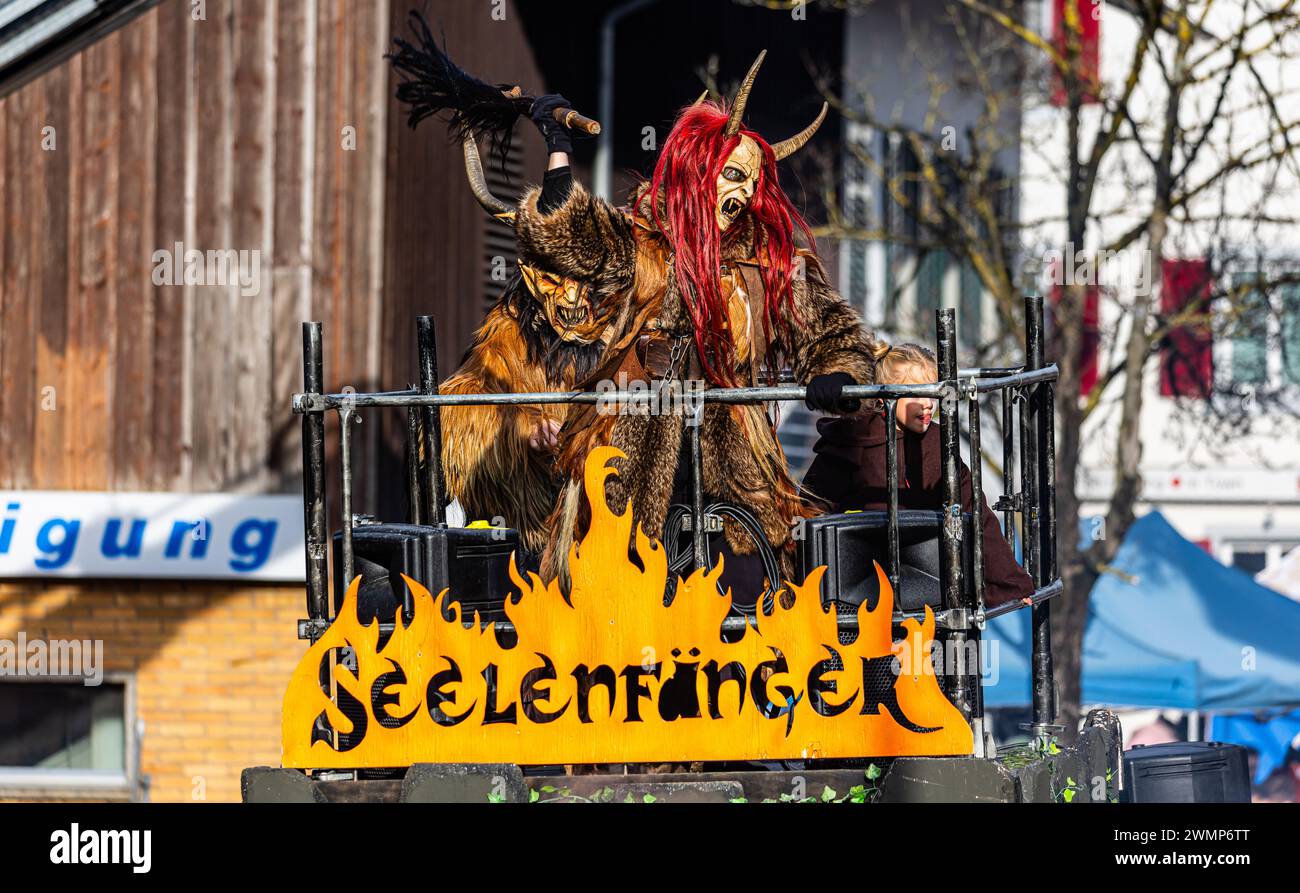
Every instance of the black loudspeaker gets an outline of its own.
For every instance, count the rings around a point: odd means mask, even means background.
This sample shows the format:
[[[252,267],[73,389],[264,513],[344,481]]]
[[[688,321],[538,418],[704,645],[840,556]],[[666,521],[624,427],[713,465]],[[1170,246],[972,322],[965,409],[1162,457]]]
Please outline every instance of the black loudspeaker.
[[[800,547],[799,580],[821,564],[827,567],[821,583],[822,603],[839,602],[842,607],[855,607],[865,601],[869,609],[874,609],[879,592],[874,560],[888,573],[888,513],[884,511],[862,511],[824,515],[806,520]],[[939,539],[943,516],[942,512],[926,510],[899,510],[898,517],[900,551],[931,548],[935,551],[933,569],[938,570]],[[896,594],[895,608],[910,611],[921,610],[925,603],[936,609],[941,603],[941,594],[934,575],[928,576],[905,565],[901,567],[899,590]],[[965,532],[962,540],[963,580],[969,585],[971,515],[963,514]]]
[[[408,597],[402,573],[424,585],[435,599],[444,588],[449,590],[447,603],[460,602],[462,620],[469,620],[477,610],[482,622],[506,619],[503,608],[513,584],[509,576],[510,556],[520,546],[516,529],[438,527],[419,525],[382,523],[357,526],[353,530],[354,572],[362,578],[358,596],[358,615],[364,625],[377,617],[381,623],[393,623],[397,609]],[[343,578],[342,531],[333,536],[335,612],[339,610],[347,585]]]
[[[1121,798],[1124,802],[1171,803],[1207,803],[1250,802],[1250,781],[1247,752],[1242,746],[1218,742],[1177,742],[1146,746],[1139,745],[1123,752],[1123,770],[1124,787]]]

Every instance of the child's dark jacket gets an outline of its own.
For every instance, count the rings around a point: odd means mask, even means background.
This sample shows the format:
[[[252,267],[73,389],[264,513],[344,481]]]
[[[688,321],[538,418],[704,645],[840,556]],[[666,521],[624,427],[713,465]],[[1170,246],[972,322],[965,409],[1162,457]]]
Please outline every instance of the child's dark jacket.
[[[887,509],[885,418],[881,412],[864,411],[851,416],[821,419],[818,424],[819,439],[814,448],[815,458],[803,482],[805,492],[827,506],[830,511]],[[937,509],[942,507],[942,453],[939,426],[936,422],[922,435],[896,429],[897,446],[900,509]],[[987,502],[981,505],[985,570],[985,605],[989,608],[1032,595],[1034,587],[1030,578],[1018,564]],[[960,464],[960,490],[963,510],[973,511],[972,489],[968,467]]]

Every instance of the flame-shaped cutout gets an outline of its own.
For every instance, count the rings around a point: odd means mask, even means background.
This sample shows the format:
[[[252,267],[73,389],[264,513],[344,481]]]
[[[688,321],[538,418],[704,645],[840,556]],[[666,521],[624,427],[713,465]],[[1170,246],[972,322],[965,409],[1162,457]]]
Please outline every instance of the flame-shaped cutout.
[[[493,630],[462,625],[458,604],[404,576],[415,603],[411,624],[399,624],[380,651],[378,622],[363,627],[356,614],[359,577],[351,582],[338,618],[305,655],[290,681],[283,708],[283,765],[301,768],[399,767],[418,762],[584,763],[970,754],[972,731],[940,689],[929,659],[935,619],[927,607],[924,624],[905,620],[906,640],[892,642],[893,590],[877,565],[881,593],[874,610],[858,609],[859,635],[852,644],[839,644],[835,614],[822,608],[819,593],[823,567],[790,588],[794,603],[765,614],[735,642],[723,642],[720,629],[731,603],[715,589],[722,566],[680,580],[671,606],[662,604],[668,566],[663,548],[637,528],[634,541],[641,568],[627,556],[632,512],[615,515],[604,500],[607,460],[623,454],[612,446],[593,450],[586,464],[585,487],[593,512],[588,534],[570,552],[572,587],[567,603],[556,582],[510,572],[522,596],[505,607],[519,637],[515,647],[501,648]],[[358,670],[335,667],[336,698],[360,718],[354,723],[321,687],[321,667],[332,649],[351,647]]]

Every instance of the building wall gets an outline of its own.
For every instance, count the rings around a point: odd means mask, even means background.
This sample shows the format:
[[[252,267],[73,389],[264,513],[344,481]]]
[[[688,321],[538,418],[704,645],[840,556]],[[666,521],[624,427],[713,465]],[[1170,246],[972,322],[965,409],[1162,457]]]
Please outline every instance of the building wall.
[[[435,315],[443,376],[454,369],[485,309],[484,271],[491,263],[485,214],[469,193],[459,152],[436,120],[411,132],[393,96],[396,80],[383,57],[413,4],[386,0],[207,0],[204,19],[194,20],[190,0],[168,0],[0,101],[0,489],[174,492],[295,493],[301,486],[300,420],[290,412],[290,395],[301,388],[301,322],[323,321],[327,391],[399,389],[414,378],[415,315]],[[109,670],[131,677],[144,730],[140,757],[155,800],[191,800],[196,776],[205,778],[208,800],[236,800],[241,767],[279,764],[279,699],[305,645],[296,638],[296,619],[305,616],[303,587],[181,581],[0,581],[0,638],[102,638]],[[489,79],[542,87],[517,13],[493,17],[494,3],[440,3],[426,12],[457,62]],[[354,436],[357,509],[404,521],[401,424],[370,415]],[[156,285],[154,251],[184,249],[260,251],[260,287],[249,295],[233,284]],[[541,140],[530,131],[520,140],[522,168],[536,181],[544,167]],[[336,432],[332,417],[327,425],[333,525],[338,526]]]
[[[134,692],[135,716],[139,722],[140,768],[151,801],[239,801],[241,771],[245,766],[280,765],[280,708],[285,688],[304,646],[296,640],[296,619],[304,614],[303,593],[299,586],[232,587],[219,583],[133,583],[121,581],[74,582],[62,583],[0,583],[0,639],[15,640],[21,630],[29,640],[103,640],[103,671],[107,679],[130,677]],[[0,801],[22,795],[0,788]],[[0,680],[0,684],[43,684],[18,680]],[[60,796],[44,792],[40,799]]]
[[[917,131],[939,141],[947,138],[955,156],[968,155],[967,132],[979,127],[984,102],[978,94],[980,78],[1009,94],[1019,74],[1019,64],[1006,42],[973,61],[964,42],[973,39],[975,17],[964,18],[967,31],[959,34],[952,18],[957,8],[946,0],[916,0],[907,4],[864,4],[845,16],[844,89],[849,109],[868,109],[878,120]],[[931,251],[931,264],[940,282],[913,281],[916,276],[916,250],[897,244],[892,261],[885,242],[871,242],[863,246],[845,245],[840,257],[840,290],[865,311],[866,320],[900,338],[934,340],[933,314],[916,309],[934,299],[918,292],[938,291],[938,305],[958,308],[962,347],[972,347],[996,332],[995,314],[987,306],[977,319],[961,319],[969,315],[962,299],[961,269],[955,260]],[[845,154],[847,215],[856,225],[873,228],[888,222],[887,192],[870,169],[857,171],[846,146]],[[1020,166],[1019,107],[1006,101],[998,139],[985,134],[985,150],[995,148],[996,164],[1008,181],[1016,181]],[[849,117],[844,133],[847,144],[857,143],[884,171],[891,169],[883,144],[884,135]],[[900,288],[897,307],[888,292]],[[885,271],[890,263],[894,268],[892,276]]]
[[[1207,403],[1198,397],[1170,397],[1161,393],[1159,361],[1153,356],[1144,370],[1141,469],[1148,486],[1137,511],[1161,510],[1186,538],[1203,543],[1217,558],[1232,563],[1234,542],[1300,543],[1300,463],[1295,450],[1284,447],[1300,438],[1300,423],[1294,413],[1300,389],[1290,388],[1291,412],[1284,408],[1288,394],[1280,388],[1284,403],[1246,413],[1248,425],[1229,430],[1210,424]],[[1300,242],[1293,227],[1279,221],[1290,215],[1300,184],[1292,165],[1284,165],[1275,178],[1261,169],[1233,175],[1192,205],[1193,222],[1172,220],[1165,259],[1209,259],[1216,267],[1235,246],[1261,249],[1265,257],[1300,259]],[[1022,216],[1025,221],[1049,220],[1064,208],[1065,111],[1043,104],[1026,112],[1023,136],[1025,147]],[[1093,205],[1102,217],[1085,246],[1093,251],[1140,222],[1135,210],[1151,207],[1149,165],[1131,143],[1116,146],[1099,176]],[[1160,269],[1152,270],[1144,239],[1103,268],[1099,281],[1111,296],[1100,299],[1100,369],[1119,363],[1129,329],[1125,307],[1141,284],[1160,286]],[[1086,424],[1081,465],[1081,492],[1085,513],[1104,513],[1116,460],[1115,449],[1119,420],[1118,391],[1112,386]],[[1253,77],[1237,76],[1231,84],[1220,121],[1232,113],[1234,125],[1215,128],[1190,178],[1195,183],[1210,175],[1217,160],[1256,142],[1266,131],[1269,109],[1257,99]],[[1104,4],[1100,24],[1100,77],[1113,94],[1119,91],[1130,64],[1139,29],[1135,20],[1116,4]],[[1281,119],[1293,121],[1300,104],[1287,86],[1300,72],[1294,60],[1269,52],[1253,58],[1254,71],[1275,93]],[[1133,95],[1132,110],[1149,144],[1158,139],[1165,92],[1158,70],[1148,64]],[[1219,338],[1214,345],[1214,385],[1220,398],[1232,398],[1231,343]],[[1218,88],[1217,80],[1190,89],[1184,125],[1207,114]],[[1244,12],[1240,4],[1213,6],[1205,24],[1212,33],[1226,33]],[[1065,238],[1060,225],[1046,223],[1027,235],[1030,242],[1060,250]],[[1248,221],[1221,217],[1220,200],[1231,215],[1247,216],[1254,201],[1276,220],[1255,227]],[[1095,132],[1098,107],[1084,107],[1084,134]],[[1261,471],[1279,472],[1279,486],[1260,488],[1256,482]],[[1040,20],[1045,33],[1050,34],[1053,4],[1035,0],[1046,10]],[[1278,377],[1278,351],[1271,356],[1275,382]],[[1193,4],[1193,17],[1199,17],[1205,4]]]

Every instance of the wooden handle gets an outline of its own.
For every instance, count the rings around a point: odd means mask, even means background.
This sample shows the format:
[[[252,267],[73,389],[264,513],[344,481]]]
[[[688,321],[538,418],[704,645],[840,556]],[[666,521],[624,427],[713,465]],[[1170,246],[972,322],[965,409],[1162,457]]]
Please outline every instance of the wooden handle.
[[[598,135],[601,131],[601,125],[596,121],[582,115],[573,109],[560,107],[554,110],[554,116],[557,121],[567,128],[573,130],[580,130],[592,136]]]
[[[593,136],[598,135],[601,131],[601,126],[598,121],[585,117],[571,108],[562,107],[554,109],[553,113],[555,120],[567,128],[579,130]],[[534,102],[533,98],[525,95],[521,87],[517,85],[501,92],[504,97],[524,103],[522,107],[526,111],[527,106]]]

